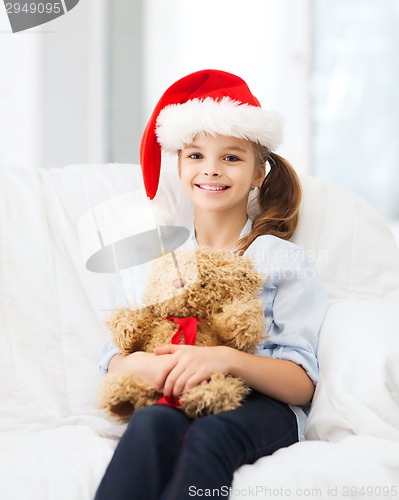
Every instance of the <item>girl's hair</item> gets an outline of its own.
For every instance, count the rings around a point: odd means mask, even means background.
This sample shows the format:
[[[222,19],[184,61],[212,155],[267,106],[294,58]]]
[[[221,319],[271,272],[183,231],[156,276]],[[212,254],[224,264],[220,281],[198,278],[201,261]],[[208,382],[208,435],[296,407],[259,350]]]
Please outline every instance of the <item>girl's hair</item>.
[[[259,189],[258,196],[259,213],[253,221],[252,228],[249,234],[240,239],[236,251],[238,254],[242,254],[258,236],[268,234],[287,240],[292,236],[297,226],[302,195],[301,185],[298,176],[289,162],[282,157],[275,153],[270,152],[267,148],[258,144],[254,144],[255,152],[255,157],[258,165],[265,165],[268,161],[270,169]]]

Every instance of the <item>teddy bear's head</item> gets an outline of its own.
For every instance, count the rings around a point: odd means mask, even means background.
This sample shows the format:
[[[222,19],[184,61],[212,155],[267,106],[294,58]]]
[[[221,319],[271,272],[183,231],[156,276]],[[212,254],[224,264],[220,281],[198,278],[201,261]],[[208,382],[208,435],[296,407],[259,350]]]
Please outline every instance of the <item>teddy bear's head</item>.
[[[254,268],[252,261],[246,257],[239,257],[231,253],[219,251],[196,250],[198,251],[179,251],[166,255],[154,262],[151,273],[150,284],[144,295],[144,303],[151,303],[160,317],[171,315],[179,317],[194,316],[200,318],[208,317],[222,310],[222,306],[245,297],[256,295],[260,290],[262,280],[260,275]]]

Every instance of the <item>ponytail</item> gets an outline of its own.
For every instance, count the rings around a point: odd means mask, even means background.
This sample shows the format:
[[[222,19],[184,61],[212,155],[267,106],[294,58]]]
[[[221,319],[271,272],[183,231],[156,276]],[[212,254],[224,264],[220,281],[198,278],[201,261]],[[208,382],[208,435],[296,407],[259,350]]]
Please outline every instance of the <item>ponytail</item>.
[[[239,240],[236,252],[240,254],[244,253],[250,245],[258,236],[268,234],[287,240],[292,236],[296,228],[299,216],[299,212],[302,196],[302,192],[299,179],[294,169],[287,160],[275,153],[270,153],[264,148],[263,160],[262,164],[268,161],[271,169],[264,179],[258,194],[259,213],[253,222],[251,232]],[[254,145],[258,149],[262,147]]]

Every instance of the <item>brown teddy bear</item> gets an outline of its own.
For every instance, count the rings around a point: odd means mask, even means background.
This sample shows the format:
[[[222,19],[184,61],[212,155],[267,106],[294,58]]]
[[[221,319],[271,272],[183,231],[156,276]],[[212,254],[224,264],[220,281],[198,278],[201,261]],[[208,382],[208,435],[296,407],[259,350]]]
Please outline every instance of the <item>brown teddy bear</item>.
[[[137,309],[126,308],[117,310],[107,321],[107,326],[111,331],[114,343],[123,354],[141,351],[152,352],[155,347],[170,343],[187,343],[199,346],[211,346],[226,345],[252,354],[264,337],[265,328],[264,313],[258,296],[263,279],[249,258],[235,256],[232,252],[197,250],[174,252],[154,261],[148,285],[143,298],[145,307]],[[180,407],[188,417],[193,418],[236,408],[250,391],[244,381],[227,373],[214,373],[208,382],[197,386],[186,392],[176,401],[165,401],[162,395],[130,373],[112,373],[104,378],[100,398],[100,406],[115,418],[123,422],[127,421],[133,411],[143,406],[156,404],[158,401]]]

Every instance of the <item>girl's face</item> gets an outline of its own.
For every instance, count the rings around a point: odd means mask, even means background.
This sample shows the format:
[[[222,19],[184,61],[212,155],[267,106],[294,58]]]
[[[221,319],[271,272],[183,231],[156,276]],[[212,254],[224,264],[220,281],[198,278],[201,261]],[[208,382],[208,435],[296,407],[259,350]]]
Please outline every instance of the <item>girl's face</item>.
[[[247,140],[222,135],[212,136],[203,134],[195,136],[192,143],[181,150],[179,157],[179,174],[184,188],[197,209],[223,211],[231,209],[241,209],[246,212],[249,192],[252,186],[259,186],[262,182],[265,175],[265,166],[259,166],[256,162],[253,144]]]

